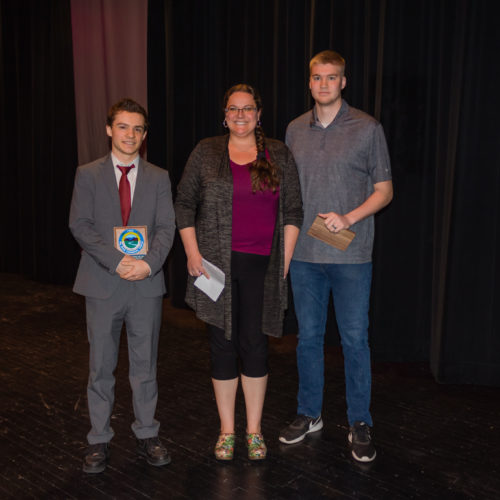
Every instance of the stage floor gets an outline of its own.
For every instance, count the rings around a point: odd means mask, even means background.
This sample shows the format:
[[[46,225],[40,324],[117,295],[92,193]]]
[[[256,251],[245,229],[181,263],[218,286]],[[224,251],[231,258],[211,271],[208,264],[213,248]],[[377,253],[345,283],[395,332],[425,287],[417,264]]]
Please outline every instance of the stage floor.
[[[295,416],[297,380],[295,357],[296,336],[270,340],[270,376],[262,428],[269,450],[267,461],[257,464],[246,459],[244,410],[241,391],[238,396],[236,457],[232,463],[217,463],[212,454],[218,431],[218,420],[209,374],[208,348],[204,326],[187,310],[175,309],[165,300],[158,366],[159,398],[157,417],[161,423],[160,435],[172,457],[171,465],[154,469],[135,455],[135,442],[130,428],[133,418],[127,372],[128,364],[124,334],[116,377],[116,402],[112,422],[116,437],[111,441],[111,461],[103,474],[85,475],[81,468],[89,426],[86,404],[86,385],[88,352],[83,298],[73,294],[70,288],[35,283],[16,275],[0,274],[0,498],[89,499],[311,499],[334,498],[379,499],[500,499],[500,389],[472,386],[446,386],[437,384],[423,364],[374,363],[373,370],[373,394],[374,440],[378,455],[374,463],[365,467],[352,461],[348,452],[342,357],[339,347],[326,347],[324,430],[308,436],[303,443],[288,446],[278,443],[278,431]]]

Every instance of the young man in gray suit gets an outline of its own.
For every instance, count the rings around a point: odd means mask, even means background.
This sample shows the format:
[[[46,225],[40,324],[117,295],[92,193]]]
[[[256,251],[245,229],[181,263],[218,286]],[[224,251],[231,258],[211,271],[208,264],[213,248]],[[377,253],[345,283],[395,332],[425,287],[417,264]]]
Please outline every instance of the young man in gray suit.
[[[169,173],[139,158],[139,150],[147,134],[148,120],[145,109],[132,99],[124,99],[111,107],[108,113],[106,131],[111,140],[111,152],[107,156],[77,168],[68,226],[83,251],[73,291],[85,296],[88,339],[90,344],[89,373],[87,392],[91,429],[87,436],[89,445],[82,469],[89,474],[104,471],[109,455],[109,443],[114,434],[110,424],[114,400],[114,372],[117,362],[122,324],[126,324],[129,358],[129,377],[132,390],[135,419],[132,429],[137,439],[137,450],[151,465],[160,466],[170,463],[170,457],[158,437],[159,423],[154,417],[157,401],[156,365],[162,314],[162,300],[166,289],[162,267],[172,244],[175,229]]]

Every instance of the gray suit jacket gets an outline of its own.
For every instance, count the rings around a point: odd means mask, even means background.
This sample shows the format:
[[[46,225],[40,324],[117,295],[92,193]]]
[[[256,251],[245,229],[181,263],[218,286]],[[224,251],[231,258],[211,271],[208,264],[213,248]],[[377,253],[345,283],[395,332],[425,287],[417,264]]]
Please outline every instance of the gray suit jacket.
[[[110,153],[105,157],[77,168],[69,221],[70,230],[82,249],[82,255],[73,291],[86,296],[103,299],[110,297],[122,280],[115,271],[123,255],[114,245],[114,226],[122,226],[119,193]],[[149,250],[144,260],[151,267],[151,276],[136,283],[139,292],[146,297],[152,297],[164,294],[166,290],[162,267],[171,247],[175,230],[175,223],[169,175],[166,171],[140,159],[138,169],[135,190],[128,225],[146,225],[147,229]]]

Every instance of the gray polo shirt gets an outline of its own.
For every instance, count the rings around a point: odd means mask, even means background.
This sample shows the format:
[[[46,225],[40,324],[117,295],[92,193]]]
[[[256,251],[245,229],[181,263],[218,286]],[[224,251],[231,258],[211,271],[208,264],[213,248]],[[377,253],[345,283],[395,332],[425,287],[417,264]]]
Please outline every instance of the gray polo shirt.
[[[391,179],[390,161],[382,125],[368,114],[350,106],[343,99],[341,107],[333,122],[325,128],[316,118],[314,108],[292,121],[287,128],[286,141],[294,156],[299,173],[304,209],[304,220],[293,258],[295,260],[316,263],[365,263],[371,261],[374,235],[374,216],[369,217],[353,225],[350,229],[355,232],[356,236],[346,251],[339,250],[306,234],[317,214],[332,211],[341,214],[346,214],[363,203],[373,191],[373,184]]]

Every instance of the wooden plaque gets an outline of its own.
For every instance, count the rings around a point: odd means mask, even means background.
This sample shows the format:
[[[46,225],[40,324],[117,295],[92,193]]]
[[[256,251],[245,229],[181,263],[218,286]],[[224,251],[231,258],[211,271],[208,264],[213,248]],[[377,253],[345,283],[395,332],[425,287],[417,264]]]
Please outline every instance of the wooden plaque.
[[[317,216],[308,231],[307,234],[328,244],[340,250],[345,251],[355,236],[354,232],[347,229],[343,229],[337,233],[332,232],[325,226],[324,221],[321,217]]]
[[[125,226],[121,227],[114,227],[114,237],[115,247],[122,253],[138,258],[142,258],[147,254],[148,249],[147,226]]]

